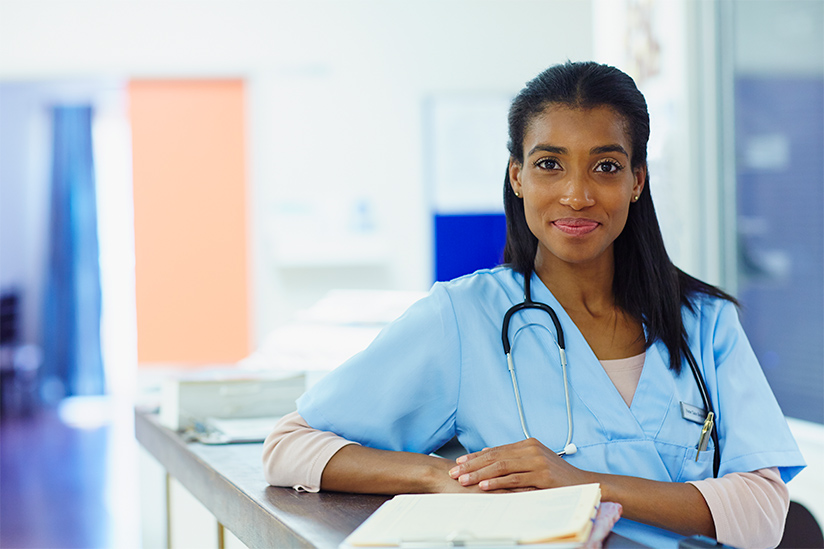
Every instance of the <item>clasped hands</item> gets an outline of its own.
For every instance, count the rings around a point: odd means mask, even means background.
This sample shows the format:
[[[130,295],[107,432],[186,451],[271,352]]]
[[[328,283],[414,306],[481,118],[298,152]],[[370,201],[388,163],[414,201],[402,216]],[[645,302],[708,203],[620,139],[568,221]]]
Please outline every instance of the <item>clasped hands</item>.
[[[486,448],[479,452],[471,453],[457,458],[456,465],[448,471],[449,476],[465,488],[475,488],[485,492],[496,491],[519,491],[549,488],[579,484],[588,482],[587,473],[571,465],[533,437],[519,442],[492,448]]]

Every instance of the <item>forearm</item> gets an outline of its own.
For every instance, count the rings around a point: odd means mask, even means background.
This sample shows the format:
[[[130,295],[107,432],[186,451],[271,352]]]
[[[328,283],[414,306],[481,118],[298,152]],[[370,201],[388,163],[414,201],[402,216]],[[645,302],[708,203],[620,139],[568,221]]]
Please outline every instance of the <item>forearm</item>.
[[[626,476],[605,474],[587,473],[591,482],[601,483],[602,500],[620,503],[623,508],[623,516],[632,520],[661,527],[685,535],[701,534],[715,538],[715,527],[709,507],[698,489],[689,483],[664,482]]]
[[[426,493],[466,490],[448,476],[448,472],[453,463],[449,460],[433,456],[408,452],[385,451],[356,445],[349,445],[340,449],[328,463],[322,473],[321,490],[379,494]]]

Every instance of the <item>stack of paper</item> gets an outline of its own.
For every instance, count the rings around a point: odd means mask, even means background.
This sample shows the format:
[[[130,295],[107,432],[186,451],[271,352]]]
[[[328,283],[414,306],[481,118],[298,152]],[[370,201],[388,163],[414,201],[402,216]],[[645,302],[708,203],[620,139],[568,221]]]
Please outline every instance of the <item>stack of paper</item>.
[[[356,547],[431,546],[454,546],[480,544],[501,547],[529,544],[554,544],[573,547],[584,543],[590,535],[593,519],[600,501],[600,488],[598,483],[552,489],[500,494],[444,494],[400,495],[385,503],[344,541],[344,546]]]
[[[295,402],[305,390],[305,375],[301,373],[264,371],[255,371],[234,369],[204,370],[166,378],[162,381],[159,422],[173,430],[184,430],[203,423],[207,420],[266,418],[270,430],[279,418],[295,410]],[[261,430],[257,438],[262,439],[269,433]],[[247,431],[241,438],[245,440],[249,438]]]

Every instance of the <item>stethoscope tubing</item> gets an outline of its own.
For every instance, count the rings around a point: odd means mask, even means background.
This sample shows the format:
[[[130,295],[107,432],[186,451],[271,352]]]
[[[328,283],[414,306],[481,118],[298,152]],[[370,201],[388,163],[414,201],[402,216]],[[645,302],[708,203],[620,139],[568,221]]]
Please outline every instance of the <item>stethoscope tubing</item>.
[[[537,309],[546,312],[550,317],[556,330],[556,343],[558,347],[562,369],[568,424],[568,433],[566,442],[562,451],[556,453],[560,456],[575,453],[576,449],[572,443],[573,429],[567,372],[567,361],[563,329],[556,313],[550,306],[543,303],[531,301],[531,273],[526,273],[524,282],[525,296],[524,302],[514,305],[505,313],[502,328],[502,342],[513,386],[522,429],[526,439],[532,438],[527,427],[513,360],[511,354],[511,347],[509,337],[509,326],[512,316],[518,312],[527,309]]]
[[[693,354],[686,344],[684,345],[686,358],[698,386],[705,409],[709,413],[715,415],[705,382],[698,369],[697,363]],[[713,464],[713,477],[717,478],[720,467],[720,448],[716,425],[710,431],[710,435],[714,445]]]

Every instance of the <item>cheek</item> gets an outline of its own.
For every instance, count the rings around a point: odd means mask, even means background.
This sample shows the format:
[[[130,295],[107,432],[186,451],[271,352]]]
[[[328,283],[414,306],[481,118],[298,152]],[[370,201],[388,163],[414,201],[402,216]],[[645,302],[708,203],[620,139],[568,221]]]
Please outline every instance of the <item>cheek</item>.
[[[616,213],[613,217],[615,229],[616,236],[621,233],[622,233],[626,226],[627,221],[629,212],[629,207],[624,207],[617,210]]]
[[[543,223],[541,216],[541,211],[540,209],[525,203],[525,217],[526,223],[531,233],[536,236],[540,233]]]

